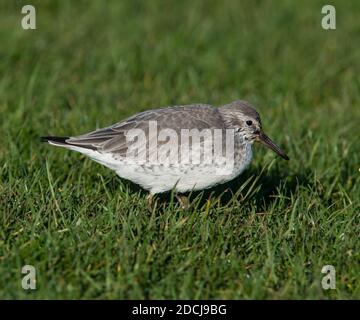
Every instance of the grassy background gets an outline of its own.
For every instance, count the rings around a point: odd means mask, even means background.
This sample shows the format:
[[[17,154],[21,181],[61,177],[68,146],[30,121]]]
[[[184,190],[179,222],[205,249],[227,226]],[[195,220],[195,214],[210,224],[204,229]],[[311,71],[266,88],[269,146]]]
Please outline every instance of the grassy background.
[[[360,298],[359,268],[360,150],[360,46],[359,1],[332,1],[337,10],[337,30],[328,32],[321,28],[321,1],[193,1],[106,1],[30,1],[37,8],[37,29],[33,31],[21,29],[21,7],[29,2],[7,0],[0,4],[0,298],[196,298],[337,299]],[[170,194],[160,197],[157,208],[150,212],[146,206],[146,193],[108,170],[76,153],[40,144],[37,137],[45,134],[76,135],[116,122],[139,111],[160,106],[198,102],[220,105],[239,98],[247,99],[259,108],[267,133],[286,150],[292,161],[286,162],[259,146],[255,147],[254,161],[247,172],[232,183],[207,192],[192,194],[193,208],[187,211],[180,208]],[[37,268],[37,290],[28,292],[21,288],[21,267],[27,263]],[[321,267],[328,263],[336,268],[336,290],[325,291],[321,287]]]

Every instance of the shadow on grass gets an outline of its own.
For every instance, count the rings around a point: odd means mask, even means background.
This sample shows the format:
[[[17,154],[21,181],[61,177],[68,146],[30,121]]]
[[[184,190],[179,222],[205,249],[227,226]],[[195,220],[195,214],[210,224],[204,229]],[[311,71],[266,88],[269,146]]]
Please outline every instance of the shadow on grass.
[[[216,199],[221,206],[227,206],[234,202],[240,203],[245,205],[251,202],[254,206],[257,212],[262,212],[275,200],[275,196],[281,194],[282,197],[290,197],[300,185],[308,185],[310,182],[308,178],[310,174],[302,172],[301,174],[295,173],[288,175],[284,172],[280,173],[278,169],[272,170],[268,173],[262,173],[261,168],[254,168],[253,170],[249,170],[233,180],[221,185],[206,190],[189,193],[190,201],[193,199],[199,199],[198,205],[200,208],[204,206],[209,199]]]

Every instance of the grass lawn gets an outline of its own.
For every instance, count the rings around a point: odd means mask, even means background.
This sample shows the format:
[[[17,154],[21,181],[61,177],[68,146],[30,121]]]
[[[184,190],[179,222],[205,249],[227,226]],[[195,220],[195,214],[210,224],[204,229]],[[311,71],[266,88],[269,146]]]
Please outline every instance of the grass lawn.
[[[359,1],[332,1],[337,11],[336,30],[324,30],[321,26],[323,1],[106,1],[14,1],[6,0],[0,7],[0,298],[39,299],[85,298],[118,299],[253,299],[360,299],[360,46]],[[220,105],[237,99],[247,99],[259,109],[266,132],[284,149],[292,160],[285,162],[268,149],[255,145],[253,163],[246,172],[231,183],[191,195],[192,208],[184,211],[170,194],[160,195],[156,209],[150,211],[146,204],[146,193],[130,182],[120,179],[112,172],[77,153],[39,143],[41,135],[77,135],[112,124],[140,111],[162,106],[199,102]],[[21,29],[21,6],[32,3],[37,11],[37,30]],[[22,290],[21,267],[32,264],[37,270],[37,290]],[[333,265],[336,270],[336,290],[322,290],[323,265]]]

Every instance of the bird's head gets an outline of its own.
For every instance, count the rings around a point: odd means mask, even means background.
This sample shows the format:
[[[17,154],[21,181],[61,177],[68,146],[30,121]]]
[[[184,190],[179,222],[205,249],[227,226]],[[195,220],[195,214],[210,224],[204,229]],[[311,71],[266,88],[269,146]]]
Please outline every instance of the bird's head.
[[[286,155],[284,151],[271,140],[263,131],[260,116],[256,109],[249,104],[247,101],[237,100],[221,107],[219,109],[222,114],[224,119],[228,125],[230,127],[240,134],[242,134],[244,138],[250,142],[250,143],[259,142],[272,150],[284,159],[289,160],[288,156]]]

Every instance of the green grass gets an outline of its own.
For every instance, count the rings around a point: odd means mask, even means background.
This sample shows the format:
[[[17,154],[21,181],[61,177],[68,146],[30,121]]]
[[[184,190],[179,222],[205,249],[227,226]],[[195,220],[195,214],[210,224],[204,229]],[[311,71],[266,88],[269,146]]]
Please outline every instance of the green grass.
[[[337,10],[337,30],[327,32],[321,28],[321,1],[194,1],[109,1],[106,5],[99,1],[31,1],[37,9],[37,30],[27,32],[20,27],[22,1],[8,1],[0,6],[0,298],[106,298],[117,299],[142,298],[315,299],[359,299],[360,169],[360,46],[359,1],[332,1]],[[292,160],[285,162],[260,146],[255,146],[254,160],[247,172],[228,185],[191,196],[193,207],[184,211],[170,195],[159,196],[157,208],[150,212],[146,205],[146,193],[129,182],[122,180],[109,170],[73,152],[41,144],[37,138],[42,135],[77,135],[118,121],[139,111],[161,106],[199,102],[220,105],[239,98],[247,100],[257,106],[268,134],[286,150]],[[27,263],[37,268],[37,290],[28,292],[21,288],[21,267]],[[336,290],[325,291],[321,287],[321,268],[328,263],[336,268]]]

